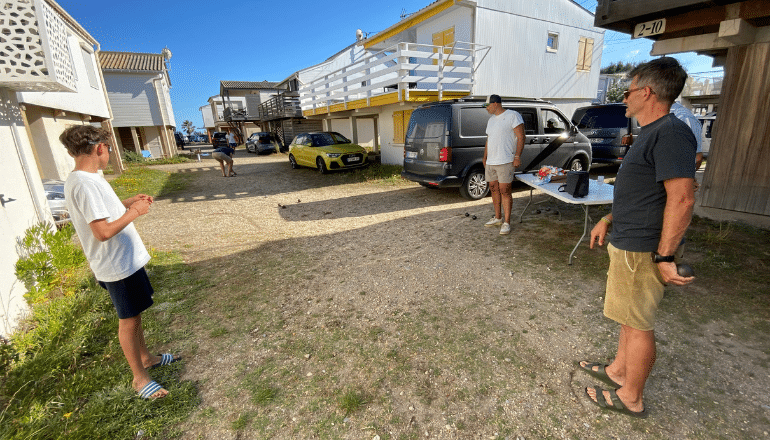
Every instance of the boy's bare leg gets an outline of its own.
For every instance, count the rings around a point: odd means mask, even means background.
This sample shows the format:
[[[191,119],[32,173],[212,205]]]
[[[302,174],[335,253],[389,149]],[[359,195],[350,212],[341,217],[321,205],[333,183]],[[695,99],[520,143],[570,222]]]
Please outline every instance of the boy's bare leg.
[[[122,349],[132,371],[133,377],[132,386],[138,392],[148,383],[152,380],[144,366],[143,361],[143,357],[148,360],[150,357],[144,341],[143,331],[141,323],[141,314],[131,318],[119,319],[119,339]],[[153,398],[164,397],[168,394],[168,390],[162,389],[152,395]]]

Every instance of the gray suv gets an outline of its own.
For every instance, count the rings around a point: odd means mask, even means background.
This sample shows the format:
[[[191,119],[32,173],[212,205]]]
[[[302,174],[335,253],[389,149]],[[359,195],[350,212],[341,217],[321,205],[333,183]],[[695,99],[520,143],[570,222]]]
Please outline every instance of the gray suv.
[[[583,107],[576,109],[572,118],[572,122],[591,141],[593,162],[598,163],[620,164],[625,156],[631,144],[633,137],[625,137],[630,131],[634,138],[639,135],[640,127],[635,118],[627,118],[625,115],[627,107],[625,104],[604,104]]]
[[[484,107],[485,97],[467,97],[465,98],[424,104],[414,110],[411,115],[406,136],[402,177],[426,187],[440,188],[459,187],[462,196],[472,200],[481,199],[489,193],[484,174],[483,157],[486,140],[486,125],[490,116]],[[503,98],[502,107],[519,112],[524,120],[525,136],[525,146],[521,159],[522,166],[519,172],[534,171],[545,164],[573,170],[588,170],[592,161],[590,143],[552,103],[538,99]]]

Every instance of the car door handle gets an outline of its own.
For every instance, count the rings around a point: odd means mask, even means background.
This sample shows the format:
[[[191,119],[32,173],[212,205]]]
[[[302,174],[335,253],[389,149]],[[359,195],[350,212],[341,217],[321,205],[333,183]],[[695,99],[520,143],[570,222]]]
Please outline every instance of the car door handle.
[[[538,140],[533,138],[534,139],[531,139],[529,143],[532,144],[539,143]]]
[[[550,138],[544,138],[542,142],[543,143],[550,143]]]

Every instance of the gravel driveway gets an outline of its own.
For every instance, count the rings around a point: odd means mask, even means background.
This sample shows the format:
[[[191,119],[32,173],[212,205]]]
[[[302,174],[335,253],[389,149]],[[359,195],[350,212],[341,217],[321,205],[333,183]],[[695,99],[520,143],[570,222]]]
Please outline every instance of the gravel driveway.
[[[189,334],[185,378],[199,382],[202,409],[182,428],[185,438],[382,438],[624,438],[769,438],[768,351],[731,335],[730,323],[714,321],[695,327],[677,314],[688,296],[707,294],[705,286],[694,286],[671,293],[658,325],[658,360],[645,394],[652,417],[644,422],[599,411],[584,398],[582,389],[597,382],[575,368],[577,359],[601,360],[613,354],[617,327],[602,317],[603,271],[585,272],[589,259],[602,266],[602,252],[580,248],[574,268],[566,265],[567,256],[582,229],[582,211],[545,201],[541,214],[529,213],[508,237],[482,225],[492,214],[490,199],[467,202],[455,191],[428,190],[411,183],[352,183],[342,175],[321,175],[308,169],[291,170],[285,155],[256,156],[237,151],[235,162],[236,178],[223,178],[215,160],[156,167],[168,171],[196,174],[185,192],[161,199],[136,224],[147,246],[177,252],[204,277],[211,277],[210,296],[179,325]],[[260,407],[248,393],[248,376],[272,367],[284,373],[271,378],[285,397],[273,408]],[[336,399],[330,394],[335,385],[366,390],[366,405],[349,415],[324,408]],[[520,186],[515,194],[514,213],[521,212],[529,192]],[[253,285],[268,290],[268,296],[236,296]],[[734,358],[748,353],[754,361],[746,366]],[[224,306],[226,295],[238,297],[237,306]],[[245,414],[251,414],[244,427],[233,423]],[[541,242],[560,249],[541,250]],[[550,213],[561,209],[562,222]],[[364,334],[362,342],[346,339]]]

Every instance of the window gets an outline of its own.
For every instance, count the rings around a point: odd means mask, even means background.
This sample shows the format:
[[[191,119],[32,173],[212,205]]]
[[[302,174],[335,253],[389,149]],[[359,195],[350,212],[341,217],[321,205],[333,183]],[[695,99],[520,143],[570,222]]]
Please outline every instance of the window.
[[[558,41],[559,37],[558,33],[550,32],[548,33],[547,42],[547,52],[557,52],[558,48]]]
[[[543,119],[542,123],[544,128],[544,134],[559,134],[567,130],[567,128],[569,125],[564,117],[560,114],[553,110],[547,109],[543,109],[541,112]]]
[[[454,26],[450,28],[433,34],[432,36],[433,46],[444,46],[443,54],[449,54],[452,52],[452,48],[449,46],[453,46],[455,40],[454,36],[455,32]],[[446,66],[452,66],[454,62],[448,61],[443,64]],[[432,61],[434,65],[439,64],[437,59]],[[432,53],[438,53],[438,48],[434,48]]]
[[[96,75],[95,66],[93,60],[93,53],[89,47],[85,47],[81,45],[81,51],[84,62],[89,83],[92,88],[98,89],[98,81]]]
[[[594,41],[593,38],[581,37],[579,41],[579,45],[577,61],[577,71],[590,71],[591,69],[592,58]]]

